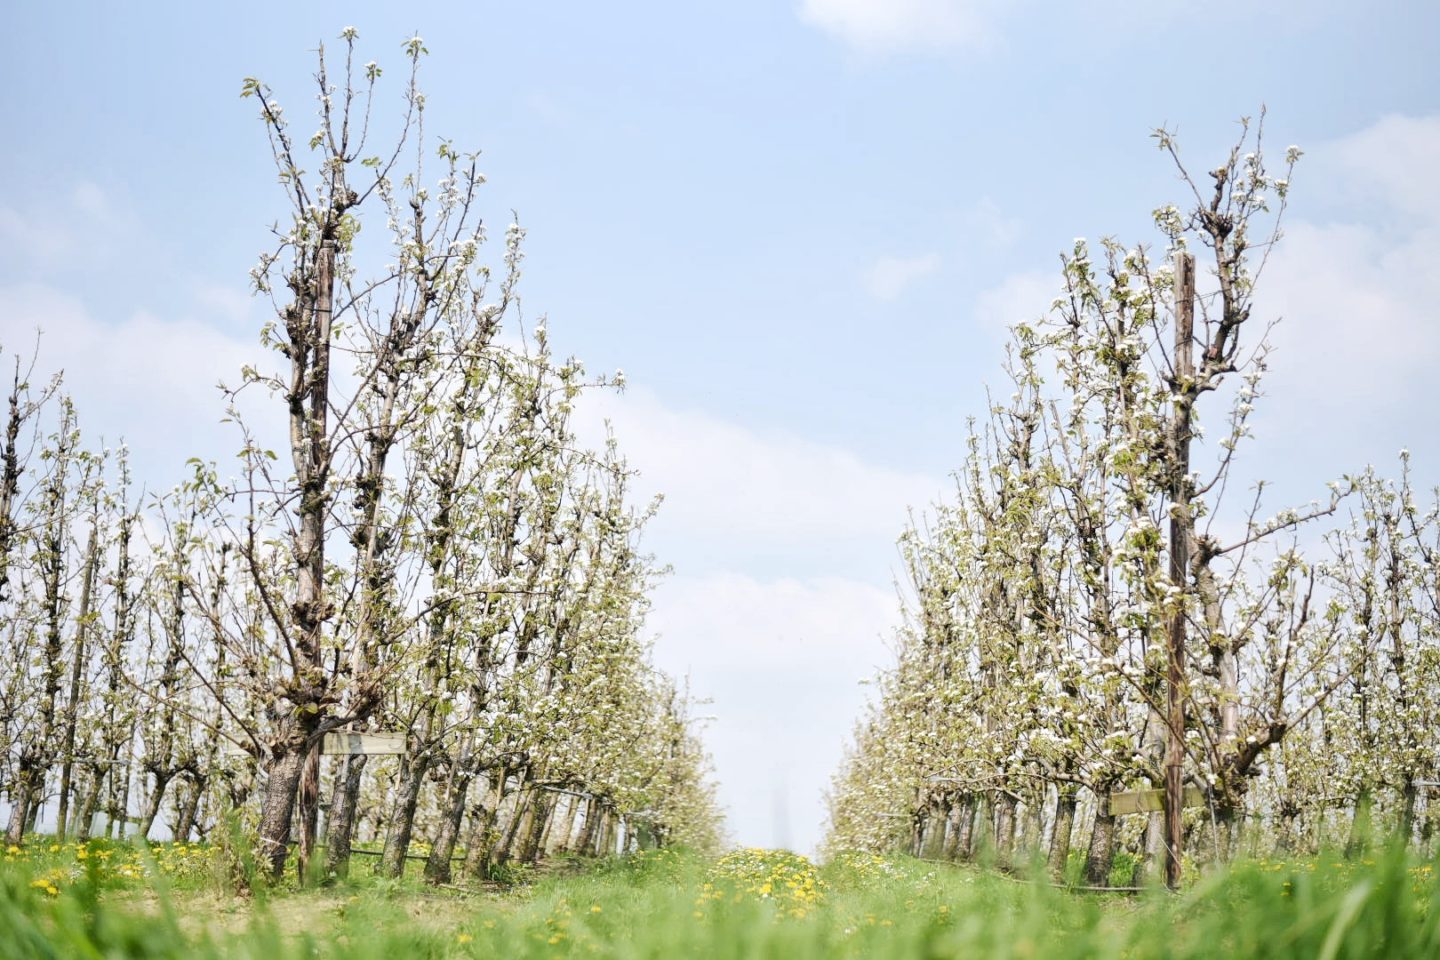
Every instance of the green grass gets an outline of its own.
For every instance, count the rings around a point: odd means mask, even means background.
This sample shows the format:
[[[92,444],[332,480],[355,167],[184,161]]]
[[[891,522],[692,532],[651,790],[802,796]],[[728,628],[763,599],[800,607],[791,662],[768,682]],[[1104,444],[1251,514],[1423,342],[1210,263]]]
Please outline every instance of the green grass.
[[[859,855],[845,856],[818,868],[794,854],[744,850],[715,861],[663,850],[547,876],[511,891],[473,894],[428,889],[410,880],[383,881],[362,870],[344,885],[314,890],[281,890],[250,901],[223,894],[204,853],[165,844],[147,852],[101,843],[78,849],[38,840],[0,864],[0,957],[251,957],[273,960],[306,957],[363,958],[397,957],[828,958],[974,958],[1429,957],[1440,957],[1440,901],[1434,867],[1400,851],[1357,862],[1329,856],[1291,862],[1249,862],[1203,877],[1179,897],[1157,891],[1134,897],[1081,895],[976,870]]]

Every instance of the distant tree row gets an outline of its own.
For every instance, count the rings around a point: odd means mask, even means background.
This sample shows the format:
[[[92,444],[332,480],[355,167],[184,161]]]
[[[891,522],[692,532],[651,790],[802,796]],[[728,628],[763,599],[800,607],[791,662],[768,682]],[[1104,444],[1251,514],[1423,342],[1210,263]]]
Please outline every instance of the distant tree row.
[[[14,844],[48,809],[59,834],[211,836],[228,818],[245,824],[269,873],[279,876],[294,848],[305,871],[345,872],[357,839],[383,839],[382,871],[396,876],[421,838],[431,880],[447,880],[456,861],[481,874],[495,861],[535,859],[549,848],[597,853],[636,843],[714,843],[719,821],[685,691],[651,665],[643,626],[657,569],[638,541],[651,507],[634,505],[626,462],[611,439],[592,450],[577,439],[572,416],[586,389],[624,385],[620,376],[588,379],[579,361],[555,357],[542,319],[526,331],[519,303],[523,230],[511,222],[497,272],[479,260],[488,236],[475,209],[483,181],[474,157],[424,137],[425,100],[415,81],[424,46],[409,40],[403,112],[385,148],[373,146],[379,66],[354,64],[355,31],[344,32],[344,74],[334,84],[322,49],[317,70],[319,131],[298,141],[267,86],[247,79],[241,95],[258,104],[290,209],[251,277],[274,311],[261,336],[267,354],[226,391],[226,419],[242,449],[233,468],[192,459],[183,483],[160,495],[141,495],[123,449],[91,449],[59,378],[42,385],[16,360],[0,454],[0,684],[0,791],[9,807],[7,839]],[[365,733],[403,733],[399,755],[347,754]]]
[[[1186,173],[1169,133],[1156,133],[1192,196],[1188,213],[1169,205],[1154,214],[1167,249],[1158,263],[1143,247],[1078,242],[1063,261],[1061,294],[1041,321],[1016,326],[1007,353],[1007,395],[974,425],[952,495],[905,531],[900,541],[908,600],[894,664],[885,670],[831,791],[829,843],[952,859],[990,848],[1004,861],[1043,853],[1057,879],[1065,875],[1072,848],[1084,848],[1087,883],[1108,885],[1118,851],[1134,855],[1136,881],[1168,858],[1178,869],[1181,850],[1215,860],[1240,850],[1309,849],[1337,841],[1359,846],[1378,829],[1426,843],[1440,824],[1440,726],[1440,498],[1414,488],[1406,453],[1393,480],[1369,468],[1327,486],[1306,506],[1263,515],[1260,483],[1247,490],[1235,471],[1267,367],[1266,327],[1251,315],[1256,282],[1275,243],[1298,150],[1289,148],[1280,177],[1266,171],[1258,124],[1244,135],[1203,186]],[[1111,808],[1116,792],[1164,789],[1168,774],[1190,791],[1190,804],[1128,817]],[[1209,269],[1197,293],[1195,253]]]

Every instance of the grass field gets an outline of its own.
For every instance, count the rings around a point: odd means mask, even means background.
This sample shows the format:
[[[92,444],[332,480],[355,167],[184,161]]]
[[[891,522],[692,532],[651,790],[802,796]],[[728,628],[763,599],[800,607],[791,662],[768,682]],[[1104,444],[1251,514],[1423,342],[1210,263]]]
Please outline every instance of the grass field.
[[[713,860],[665,849],[549,873],[506,889],[469,892],[375,878],[363,870],[345,885],[240,898],[223,893],[206,847],[164,844],[144,850],[98,842],[80,846],[38,838],[5,852],[0,877],[0,957],[150,957],[353,958],[414,957],[814,958],[827,957],[963,958],[1440,957],[1440,898],[1433,866],[1398,851],[1355,862],[1328,856],[1291,862],[1251,862],[1202,878],[1177,897],[1160,891],[1136,896],[1078,894],[975,869],[854,854],[817,866],[804,858],[780,851],[741,850]]]

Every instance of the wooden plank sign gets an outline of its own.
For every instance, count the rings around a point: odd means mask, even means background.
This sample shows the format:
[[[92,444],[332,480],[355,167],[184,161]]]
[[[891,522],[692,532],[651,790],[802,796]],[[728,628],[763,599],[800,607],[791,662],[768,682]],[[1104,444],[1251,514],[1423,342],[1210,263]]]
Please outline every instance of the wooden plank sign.
[[[406,751],[406,734],[397,732],[340,732],[326,733],[321,748],[322,755],[403,755]],[[243,756],[247,752],[237,745],[227,744],[220,750],[223,756]]]
[[[1151,789],[1138,791],[1112,792],[1109,796],[1109,810],[1111,815],[1118,816],[1139,813],[1164,811],[1164,789]],[[1206,802],[1204,792],[1197,787],[1189,786],[1184,788],[1183,807],[1203,807]]]
[[[406,752],[406,735],[398,732],[332,732],[325,735],[321,752],[325,755],[400,755]]]

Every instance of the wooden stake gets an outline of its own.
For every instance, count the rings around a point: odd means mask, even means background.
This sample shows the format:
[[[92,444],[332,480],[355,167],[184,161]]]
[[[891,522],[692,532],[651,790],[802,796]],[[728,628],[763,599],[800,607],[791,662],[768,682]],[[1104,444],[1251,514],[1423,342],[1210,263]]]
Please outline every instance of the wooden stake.
[[[1193,337],[1195,283],[1193,255],[1182,251],[1175,254],[1175,313],[1174,390],[1176,401],[1172,409],[1171,436],[1172,469],[1169,538],[1169,583],[1181,597],[1185,589],[1189,554],[1189,453],[1194,373],[1192,341]],[[1186,642],[1185,609],[1179,602],[1168,618],[1167,741],[1165,769],[1165,853],[1166,883],[1172,890],[1180,887],[1183,835],[1182,824],[1185,717],[1183,700]]]

